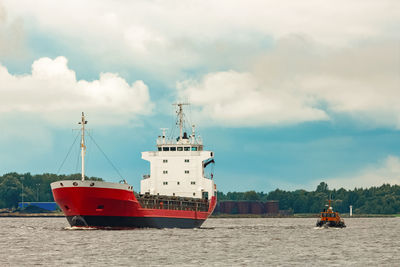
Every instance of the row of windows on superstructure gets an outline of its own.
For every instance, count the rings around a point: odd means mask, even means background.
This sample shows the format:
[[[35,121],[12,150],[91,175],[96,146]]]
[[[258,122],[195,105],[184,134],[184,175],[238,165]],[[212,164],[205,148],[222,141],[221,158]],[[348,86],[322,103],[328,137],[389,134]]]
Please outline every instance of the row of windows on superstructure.
[[[195,146],[193,147],[187,146],[189,147],[158,147],[158,151],[196,151],[200,150],[199,148]]]
[[[163,174],[168,174],[168,170],[163,170]],[[189,174],[189,170],[185,170],[184,172],[185,174]]]
[[[197,183],[195,181],[191,181],[191,185],[195,185]],[[168,185],[168,181],[164,181],[163,184],[164,185]],[[178,180],[177,185],[180,185],[180,183]]]
[[[167,159],[163,159],[163,163],[168,163],[168,160]],[[189,159],[184,159],[184,162],[187,163],[189,162]]]

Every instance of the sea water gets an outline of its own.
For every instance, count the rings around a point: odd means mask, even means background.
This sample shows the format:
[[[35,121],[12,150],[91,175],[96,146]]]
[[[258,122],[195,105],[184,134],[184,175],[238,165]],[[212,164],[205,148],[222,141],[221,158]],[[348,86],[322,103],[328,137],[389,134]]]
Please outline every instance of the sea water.
[[[181,266],[242,266],[291,265],[312,266],[323,265],[333,266],[354,265],[358,266],[373,265],[400,266],[400,218],[346,218],[347,229],[315,228],[316,219],[280,218],[208,219],[200,229],[147,229],[125,230],[81,230],[69,227],[65,218],[0,218],[0,266],[30,266],[34,265],[53,266],[162,266],[166,265]]]

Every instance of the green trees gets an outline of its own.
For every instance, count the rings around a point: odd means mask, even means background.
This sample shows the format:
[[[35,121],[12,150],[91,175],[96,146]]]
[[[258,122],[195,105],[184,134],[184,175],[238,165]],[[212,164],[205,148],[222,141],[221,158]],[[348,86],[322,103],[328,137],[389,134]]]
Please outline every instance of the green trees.
[[[347,190],[343,188],[330,190],[327,183],[321,182],[317,187],[315,191],[298,190],[292,191],[286,191],[277,189],[266,194],[253,191],[243,192],[229,192],[226,194],[218,192],[218,201],[229,200],[258,200],[262,201],[273,200],[279,200],[280,209],[287,210],[291,209],[296,213],[319,213],[325,206],[330,196],[334,210],[344,213],[349,213],[349,205],[352,205],[354,214],[391,214],[400,213],[400,186],[385,184],[379,187],[364,188],[356,188],[353,190]]]
[[[221,192],[216,193],[219,201],[229,200],[242,201],[257,201],[278,200],[280,209],[285,210],[292,210],[296,213],[317,213],[321,211],[327,203],[328,198],[331,197],[334,210],[344,213],[349,213],[349,205],[352,205],[354,214],[389,214],[400,213],[400,186],[396,185],[384,184],[380,187],[360,188],[354,188],[354,190],[347,190],[343,188],[330,190],[327,183],[322,182],[317,186],[315,191],[298,190],[292,191],[286,191],[279,189],[267,193],[261,192],[257,192],[253,190],[245,192],[229,192],[225,194]],[[50,183],[60,180],[80,180],[80,174],[62,175],[51,174],[47,173],[38,175],[11,173],[7,173],[0,177],[0,208],[11,208],[16,207],[21,200],[23,192],[24,201],[28,202],[39,201],[54,201],[50,187]],[[103,180],[100,178],[92,177],[86,179],[97,180]]]
[[[20,181],[15,177],[11,175],[5,175],[1,181],[0,184],[0,207],[4,208],[5,207],[15,207],[17,202],[21,199],[22,190],[22,186]]]
[[[329,190],[328,185],[324,182],[322,182],[317,186],[316,191],[316,192],[327,193]]]
[[[50,183],[60,180],[70,180],[81,179],[80,174],[64,175],[58,175],[45,173],[40,175],[32,175],[29,173],[24,174],[12,173],[8,173],[0,177],[0,208],[16,208],[18,204],[22,199],[22,193],[24,201],[28,202],[41,201],[43,202],[54,201],[50,187]],[[100,178],[92,177],[86,179],[97,180],[103,180]]]

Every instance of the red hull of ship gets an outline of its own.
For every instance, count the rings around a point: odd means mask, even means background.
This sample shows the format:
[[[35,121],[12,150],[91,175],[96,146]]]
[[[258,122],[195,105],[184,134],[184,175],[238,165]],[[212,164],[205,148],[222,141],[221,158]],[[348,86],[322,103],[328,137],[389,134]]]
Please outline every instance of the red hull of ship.
[[[72,187],[60,187],[51,189],[55,200],[64,213],[71,226],[101,227],[130,228],[144,227],[167,228],[191,228],[200,227],[213,211],[216,204],[216,198],[212,197],[209,203],[208,211],[179,210],[159,209],[146,209],[141,207],[132,190],[125,190],[113,188],[77,186]]]

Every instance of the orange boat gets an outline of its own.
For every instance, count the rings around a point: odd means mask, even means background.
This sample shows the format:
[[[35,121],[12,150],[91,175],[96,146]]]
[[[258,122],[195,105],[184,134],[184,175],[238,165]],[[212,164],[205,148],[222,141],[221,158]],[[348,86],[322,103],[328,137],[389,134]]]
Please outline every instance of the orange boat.
[[[329,205],[328,209],[321,212],[320,218],[318,220],[316,224],[317,227],[324,227],[322,226],[329,227],[333,227],[342,228],[346,227],[345,223],[344,223],[343,219],[341,219],[339,214],[338,212],[334,212],[331,205],[331,201],[329,198]]]

